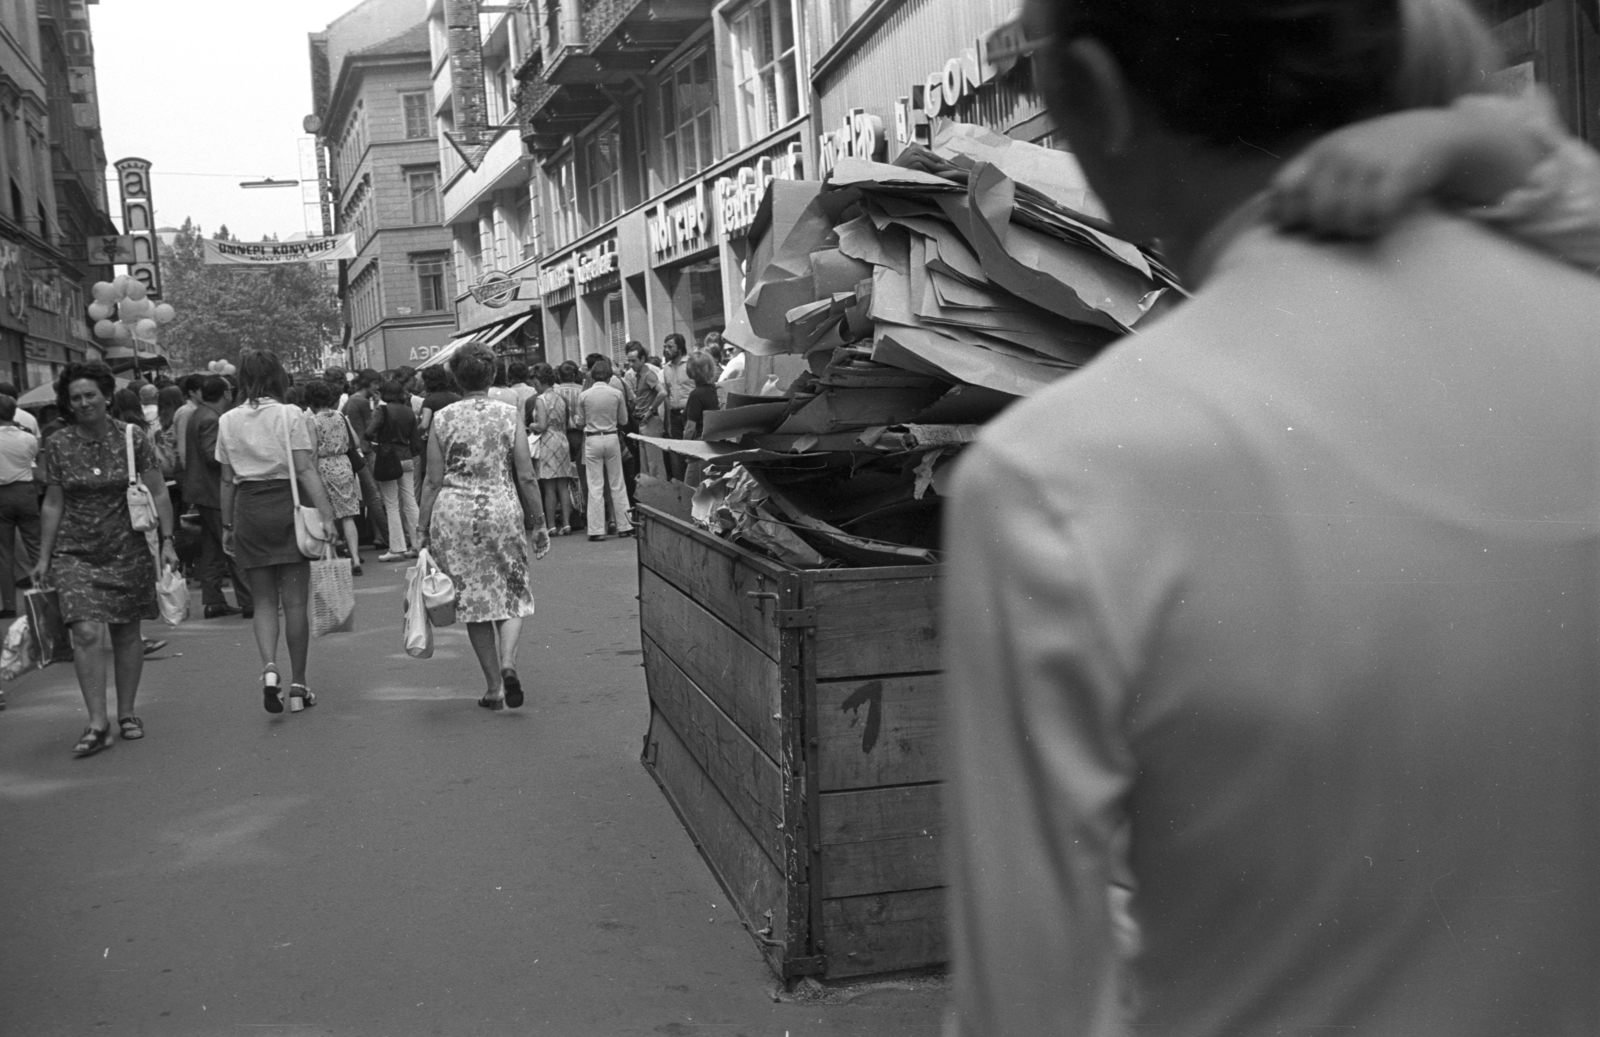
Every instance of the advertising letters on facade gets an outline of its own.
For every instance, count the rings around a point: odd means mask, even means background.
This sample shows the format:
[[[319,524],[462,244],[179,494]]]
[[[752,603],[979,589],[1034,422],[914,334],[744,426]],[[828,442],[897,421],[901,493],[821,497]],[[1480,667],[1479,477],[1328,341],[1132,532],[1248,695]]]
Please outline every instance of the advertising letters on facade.
[[[763,156],[751,164],[741,167],[734,174],[721,177],[715,182],[716,211],[723,236],[730,241],[743,237],[752,223],[768,185],[773,179],[794,180],[803,179],[804,169],[803,144],[794,140],[779,156]]]
[[[716,240],[710,220],[710,210],[706,203],[704,182],[695,185],[690,195],[658,207],[648,220],[648,231],[652,252],[657,262],[669,262],[716,245]]]

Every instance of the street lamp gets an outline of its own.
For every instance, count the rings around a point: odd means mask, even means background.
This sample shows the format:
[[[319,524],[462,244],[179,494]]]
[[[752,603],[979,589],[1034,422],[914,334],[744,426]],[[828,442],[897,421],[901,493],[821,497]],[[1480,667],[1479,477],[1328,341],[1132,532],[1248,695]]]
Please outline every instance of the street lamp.
[[[269,177],[264,179],[240,182],[239,187],[246,189],[254,189],[288,187],[294,187],[299,186],[300,181],[296,179],[288,180],[279,180]]]

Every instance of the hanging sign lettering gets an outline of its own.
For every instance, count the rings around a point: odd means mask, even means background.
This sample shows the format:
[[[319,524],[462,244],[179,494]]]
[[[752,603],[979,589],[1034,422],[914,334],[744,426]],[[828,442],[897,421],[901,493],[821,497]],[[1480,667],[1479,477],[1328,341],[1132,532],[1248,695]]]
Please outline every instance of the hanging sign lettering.
[[[313,263],[354,258],[356,253],[353,233],[285,242],[260,242],[252,243],[203,239],[204,263],[214,265],[241,265],[274,266],[301,263]]]
[[[574,282],[577,256],[571,255],[541,270],[539,274],[539,289],[541,295],[547,296],[556,294],[572,286]]]
[[[149,295],[157,299],[161,298],[161,282],[159,266],[159,250],[155,233],[149,175],[151,162],[138,158],[126,158],[115,163],[121,193],[125,235],[133,237],[134,261],[129,264],[129,274],[144,284]]]

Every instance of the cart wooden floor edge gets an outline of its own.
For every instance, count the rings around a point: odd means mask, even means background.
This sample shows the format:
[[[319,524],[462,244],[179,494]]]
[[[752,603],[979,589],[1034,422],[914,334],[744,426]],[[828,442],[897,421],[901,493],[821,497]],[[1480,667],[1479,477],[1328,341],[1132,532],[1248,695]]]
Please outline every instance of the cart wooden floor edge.
[[[938,566],[799,570],[728,543],[658,510],[641,505],[638,532],[641,640],[651,710],[642,759],[778,976],[787,983],[804,976],[854,978],[943,965],[946,955],[940,793]]]

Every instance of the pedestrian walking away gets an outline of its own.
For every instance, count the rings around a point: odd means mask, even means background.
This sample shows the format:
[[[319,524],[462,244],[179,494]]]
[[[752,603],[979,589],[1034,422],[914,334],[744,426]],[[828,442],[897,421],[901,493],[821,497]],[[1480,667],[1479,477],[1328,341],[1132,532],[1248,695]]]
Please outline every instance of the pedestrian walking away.
[[[292,672],[286,703],[292,713],[316,704],[316,697],[307,683],[310,565],[297,543],[295,506],[290,480],[297,478],[301,489],[312,500],[331,541],[336,531],[335,517],[316,464],[313,422],[307,414],[283,401],[289,379],[276,354],[266,350],[245,350],[237,366],[243,402],[222,416],[215,455],[221,467],[221,508],[226,548],[249,579],[255,604],[254,632],[263,668],[262,681],[263,707],[270,713],[283,713],[285,695],[278,666],[279,612],[282,608],[284,635]]]
[[[632,526],[628,516],[628,504],[624,483],[620,429],[628,421],[625,394],[610,384],[612,372],[609,360],[601,359],[593,365],[594,383],[580,395],[579,412],[584,431],[584,453],[588,487],[587,530],[589,541],[601,540],[606,532],[605,493],[609,494],[619,536],[632,536]]]
[[[552,525],[552,534],[564,536],[570,533],[575,509],[572,499],[575,466],[571,460],[567,432],[569,421],[567,400],[555,389],[556,376],[549,364],[541,363],[534,366],[533,376],[540,393],[527,401],[525,419],[529,432],[529,444],[546,518]]]
[[[46,488],[41,520],[40,556],[31,576],[37,588],[53,587],[58,593],[62,618],[70,630],[77,678],[90,721],[73,750],[79,757],[95,754],[112,744],[106,697],[106,660],[101,648],[103,631],[109,627],[120,736],[127,741],[144,737],[143,723],[134,710],[145,658],[140,623],[158,618],[155,563],[143,532],[135,530],[129,506],[129,485],[136,480],[148,490],[157,510],[160,561],[175,568],[177,559],[172,539],[174,518],[155,452],[143,430],[110,417],[109,406],[116,389],[112,372],[98,362],[68,364],[56,382],[58,405],[67,425],[44,442],[42,472]]]
[[[185,498],[196,510],[200,523],[201,536],[199,572],[205,618],[221,618],[241,611],[247,620],[254,615],[254,601],[249,583],[233,556],[224,550],[225,531],[221,508],[222,492],[222,465],[217,459],[217,441],[228,385],[222,377],[212,375],[203,379],[199,393],[201,402],[185,424],[185,456],[189,459],[184,471]],[[222,586],[224,576],[228,577],[234,588],[237,610],[228,605]]]
[[[380,402],[373,406],[367,436],[374,449],[373,472],[382,497],[388,522],[388,551],[378,557],[382,563],[416,557],[418,507],[415,489],[416,464],[414,451],[418,437],[417,419],[402,383],[390,378],[379,384]]]
[[[39,496],[36,487],[36,469],[41,446],[37,436],[16,422],[17,407],[14,398],[0,395],[0,619],[16,615],[16,545],[19,537],[25,551],[23,570],[31,570],[37,563],[39,550],[40,518]]]
[[[378,372],[366,368],[356,376],[356,390],[348,394],[343,409],[360,439],[359,447],[367,463],[356,473],[361,486],[369,537],[380,549],[387,549],[387,516],[382,496],[373,472],[374,450],[366,435],[372,416],[372,398],[376,393],[381,377]]]
[[[459,349],[448,364],[466,398],[434,416],[421,509],[420,538],[438,565],[453,581],[458,592],[457,615],[466,628],[488,688],[478,704],[490,710],[521,707],[525,696],[516,667],[523,618],[535,613],[530,563],[549,551],[549,538],[523,424],[515,406],[487,398],[497,360],[489,348],[474,344]]]
[[[312,416],[316,442],[317,466],[336,519],[340,526],[350,553],[353,576],[363,573],[356,522],[361,506],[358,481],[350,455],[357,441],[348,419],[336,409],[337,396],[334,387],[321,380],[314,380],[305,385],[305,399]]]

